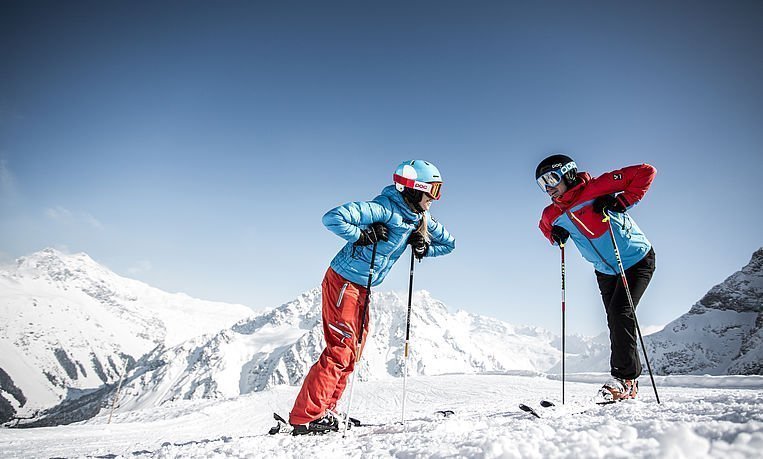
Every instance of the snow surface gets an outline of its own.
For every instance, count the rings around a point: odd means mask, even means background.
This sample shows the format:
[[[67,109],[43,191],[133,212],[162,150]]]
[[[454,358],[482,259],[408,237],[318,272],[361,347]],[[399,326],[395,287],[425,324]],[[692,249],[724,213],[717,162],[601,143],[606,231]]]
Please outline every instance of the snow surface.
[[[547,376],[497,375],[453,375],[409,377],[406,424],[400,425],[402,385],[401,379],[358,382],[351,414],[372,425],[350,430],[345,439],[339,434],[299,437],[282,434],[268,436],[274,410],[286,417],[299,387],[281,386],[224,400],[177,400],[158,407],[115,414],[111,424],[107,424],[108,412],[82,423],[56,427],[0,430],[0,455],[5,458],[50,457],[166,458],[261,457],[377,457],[578,458],[593,457],[736,458],[761,457],[763,446],[763,376],[666,376],[657,378],[662,404],[657,405],[647,376],[642,377],[640,399],[607,406],[592,405],[589,400],[607,375],[603,374],[568,375],[566,406],[555,408],[539,408],[538,401],[544,397],[559,402],[561,382]],[[543,418],[538,420],[517,409],[519,402],[536,406]],[[453,409],[456,415],[444,419],[434,414],[437,409]]]

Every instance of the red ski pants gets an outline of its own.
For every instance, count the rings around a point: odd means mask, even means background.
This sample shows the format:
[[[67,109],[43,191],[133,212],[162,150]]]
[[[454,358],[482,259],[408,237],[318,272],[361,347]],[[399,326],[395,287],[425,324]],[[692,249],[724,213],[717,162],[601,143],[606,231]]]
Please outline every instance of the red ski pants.
[[[367,293],[367,288],[346,280],[329,267],[322,283],[322,309],[323,329],[326,346],[318,360],[311,368],[304,381],[290,414],[289,423],[294,424],[304,424],[322,417],[328,409],[334,409],[346,386],[348,378],[354,368],[356,357],[357,334],[361,327],[363,308]],[[368,311],[366,311],[365,329],[359,351],[362,352],[368,332]]]

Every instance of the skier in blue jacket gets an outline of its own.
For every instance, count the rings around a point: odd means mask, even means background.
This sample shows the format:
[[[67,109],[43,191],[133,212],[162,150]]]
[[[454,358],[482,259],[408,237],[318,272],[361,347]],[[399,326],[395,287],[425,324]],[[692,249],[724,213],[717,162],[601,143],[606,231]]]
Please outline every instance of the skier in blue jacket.
[[[371,285],[376,286],[382,282],[391,268],[410,244],[417,260],[448,254],[455,248],[455,240],[440,223],[430,217],[429,211],[432,201],[440,198],[442,178],[438,169],[432,164],[423,160],[414,160],[401,163],[393,176],[394,185],[386,186],[380,195],[370,201],[351,202],[328,211],[323,218],[324,225],[347,242],[331,262],[322,284],[322,315],[324,336],[326,347],[307,375],[288,418],[295,435],[324,432],[339,429],[339,423],[334,411],[357,359],[355,342],[363,326],[362,342],[357,351],[361,353],[368,333],[368,310],[363,321],[363,307],[368,293],[366,286],[371,268],[373,245],[377,245]]]

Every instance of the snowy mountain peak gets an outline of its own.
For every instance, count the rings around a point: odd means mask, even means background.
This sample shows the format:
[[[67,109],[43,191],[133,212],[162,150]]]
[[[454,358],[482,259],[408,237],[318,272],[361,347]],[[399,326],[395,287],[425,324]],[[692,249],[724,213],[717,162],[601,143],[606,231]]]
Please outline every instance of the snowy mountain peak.
[[[715,286],[691,309],[690,314],[702,314],[710,310],[732,310],[738,312],[763,312],[763,248],[759,248],[753,255],[750,262],[739,271],[733,274],[722,283]]]
[[[47,248],[28,256],[22,257],[16,260],[16,267],[15,271],[17,275],[28,276],[35,278],[43,277],[49,280],[57,282],[66,282],[74,278],[85,276],[89,272],[98,272],[102,273],[105,271],[102,266],[97,263],[85,253],[81,253],[69,255],[52,248]]]
[[[651,352],[655,354],[654,367],[658,373],[704,374],[763,374],[763,247],[754,253],[750,262],[723,282],[715,286],[685,314],[669,324],[661,331],[647,337]]]
[[[29,417],[42,410],[74,403],[91,393],[105,390],[119,378],[125,364],[130,368],[142,357],[153,349],[176,345],[201,334],[217,332],[254,312],[245,306],[198,300],[182,294],[167,293],[138,281],[121,277],[83,253],[70,255],[48,248],[17,260],[15,264],[0,269],[0,390],[0,423],[15,416]]]
[[[316,288],[274,309],[242,321],[214,336],[194,340],[172,348],[158,350],[140,363],[126,383],[127,398],[123,403],[124,409],[133,409],[179,399],[232,397],[285,384],[298,385],[324,348],[321,290]],[[456,372],[475,373],[490,371],[542,371],[551,367],[559,361],[559,352],[552,343],[557,339],[551,334],[535,327],[516,327],[498,320],[461,311],[450,313],[445,305],[426,291],[416,291],[412,297],[410,354],[408,358],[409,375],[431,375]],[[358,372],[359,380],[381,379],[401,376],[404,350],[408,297],[394,292],[374,292],[369,307],[370,331]]]

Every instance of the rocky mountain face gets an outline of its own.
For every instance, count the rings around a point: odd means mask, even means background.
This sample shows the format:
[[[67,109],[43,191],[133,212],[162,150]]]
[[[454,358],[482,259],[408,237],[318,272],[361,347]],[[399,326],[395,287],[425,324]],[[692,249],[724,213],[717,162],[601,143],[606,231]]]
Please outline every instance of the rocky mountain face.
[[[176,345],[202,333],[215,332],[251,314],[252,310],[244,306],[195,300],[183,294],[169,294],[137,281],[118,276],[83,253],[70,256],[50,248],[18,260],[15,265],[0,269],[0,422],[21,418],[41,418],[57,410],[80,412],[60,419],[75,420],[100,408],[94,393],[107,392],[123,373],[133,368],[136,362],[153,349]],[[83,406],[84,399],[93,402]]]
[[[685,314],[669,324],[661,331],[649,336],[647,346],[653,356],[653,369],[660,374],[763,374],[763,247],[754,253],[749,263],[720,284],[716,285]]]

